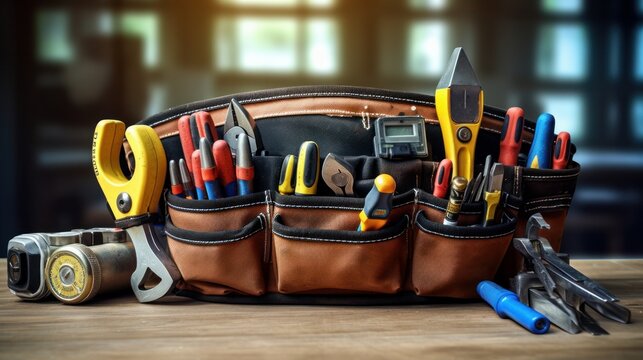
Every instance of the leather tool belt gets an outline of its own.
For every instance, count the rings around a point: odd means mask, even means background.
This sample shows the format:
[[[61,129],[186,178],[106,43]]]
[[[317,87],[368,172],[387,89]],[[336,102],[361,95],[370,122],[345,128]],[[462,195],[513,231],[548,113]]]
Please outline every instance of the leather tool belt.
[[[489,227],[467,226],[480,223],[483,215],[483,203],[464,204],[460,214],[460,226],[447,226],[442,224],[448,200],[432,196],[432,186],[438,163],[445,156],[433,96],[366,88],[321,86],[279,89],[246,93],[196,102],[173,108],[140,122],[152,126],[161,138],[168,160],[183,157],[176,123],[180,117],[201,110],[209,112],[221,133],[228,104],[234,96],[254,118],[267,154],[253,157],[255,172],[253,194],[213,200],[189,200],[165,193],[167,249],[183,277],[177,287],[177,294],[214,302],[308,304],[385,304],[424,303],[446,298],[453,299],[477,298],[476,285],[483,280],[494,280],[504,285],[519,269],[522,258],[510,244],[513,237],[523,237],[528,217],[539,211],[552,228],[541,232],[557,251],[560,247],[565,219],[573,196],[580,166],[572,160],[565,170],[548,170],[505,166],[501,207],[502,221]],[[317,142],[322,160],[329,152],[343,156],[355,169],[355,197],[336,197],[320,178],[316,196],[280,195],[277,190],[281,165],[285,155],[297,153],[300,144],[308,139]],[[429,159],[386,160],[373,156],[374,119],[399,114],[424,116],[427,137],[433,154]],[[365,197],[379,173],[390,173],[398,182],[388,226],[378,231],[356,232]],[[481,170],[486,154],[498,159],[500,135],[506,111],[485,106],[476,146],[476,172]],[[528,152],[534,132],[534,122],[525,121],[522,152]]]

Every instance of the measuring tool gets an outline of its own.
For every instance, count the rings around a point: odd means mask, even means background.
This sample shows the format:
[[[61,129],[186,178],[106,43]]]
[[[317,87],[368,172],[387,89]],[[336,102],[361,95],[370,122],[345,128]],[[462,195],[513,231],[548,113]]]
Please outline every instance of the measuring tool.
[[[461,176],[470,181],[473,176],[473,169],[475,154],[475,146],[483,112],[483,90],[471,65],[463,49],[459,47],[453,51],[446,71],[438,83],[435,94],[435,106],[442,134],[445,150],[446,158],[450,159],[453,163],[452,177]]]
[[[180,274],[175,264],[164,250],[152,223],[158,210],[160,197],[164,186],[167,166],[165,153],[159,137],[151,127],[143,125],[130,126],[126,132],[124,123],[116,120],[102,120],[97,124],[93,139],[92,160],[95,175],[115,218],[117,226],[125,229],[130,237],[135,248],[137,265],[130,282],[134,293],[140,302],[148,302],[156,300],[172,292],[176,283],[180,278]],[[130,179],[126,178],[121,169],[119,157],[124,135],[129,143],[134,157],[135,168]],[[146,282],[154,275],[160,279],[155,285],[146,287]]]
[[[419,116],[391,116],[389,117],[381,117],[375,120],[375,132],[374,143],[375,155],[379,157],[392,159],[399,158],[421,158],[429,156],[429,145],[427,141],[425,129],[425,121],[423,117]]]

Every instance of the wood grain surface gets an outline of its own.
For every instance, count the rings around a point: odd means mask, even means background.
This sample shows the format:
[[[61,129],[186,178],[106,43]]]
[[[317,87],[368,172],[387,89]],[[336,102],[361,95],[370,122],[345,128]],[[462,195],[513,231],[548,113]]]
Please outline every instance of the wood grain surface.
[[[6,259],[1,259],[0,267],[0,359],[99,359],[104,358],[137,359],[276,358],[280,359],[303,358],[309,359],[326,358],[402,359],[413,358],[474,358],[478,359],[593,358],[608,359],[643,358],[643,260],[579,260],[571,262],[574,266],[615,293],[632,312],[632,323],[624,325],[598,318],[601,325],[611,333],[607,336],[593,336],[586,333],[570,335],[553,326],[548,335],[532,335],[510,320],[500,319],[486,303],[367,307],[335,306],[259,306],[204,303],[180,298],[172,298],[160,304],[140,304],[129,294],[103,299],[79,306],[62,305],[53,300],[37,303],[21,301],[8,291],[6,275]]]

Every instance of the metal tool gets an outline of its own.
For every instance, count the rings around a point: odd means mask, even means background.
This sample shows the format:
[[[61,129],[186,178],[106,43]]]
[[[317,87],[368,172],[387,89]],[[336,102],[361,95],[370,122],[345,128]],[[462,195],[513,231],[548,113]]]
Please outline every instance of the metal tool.
[[[475,197],[478,190],[481,186],[483,178],[483,176],[482,172],[479,172],[477,176],[476,175],[475,180],[469,182],[463,196],[463,203],[471,203],[475,201]]]
[[[500,151],[498,161],[504,165],[511,166],[517,165],[518,156],[521,147],[524,122],[524,110],[519,107],[512,107],[507,110],[505,117],[500,139]]]
[[[218,136],[215,125],[210,113],[203,111],[199,111],[192,115],[195,117],[199,138],[204,137],[213,142],[218,141]],[[185,158],[188,159],[188,157]]]
[[[238,191],[234,163],[230,147],[226,141],[222,140],[216,140],[212,146],[212,151],[218,174],[219,180],[221,183],[225,197],[237,196]],[[239,137],[240,138],[242,134],[240,132]],[[240,145],[237,142],[237,147]]]
[[[318,144],[312,141],[305,141],[300,145],[296,171],[296,176],[295,195],[316,195],[320,169],[320,161]]]
[[[263,150],[263,146],[260,134],[253,119],[246,110],[234,97],[230,102],[228,109],[224,126],[224,139],[228,144],[233,154],[236,155],[238,148],[238,138],[239,134],[244,133],[248,136],[252,155],[259,155]]]
[[[178,126],[180,141],[182,147],[184,158],[186,159],[190,158],[191,154],[198,148],[198,143],[193,143],[191,131],[190,126],[190,115],[186,115],[181,117],[178,121]],[[188,164],[188,167],[191,172],[193,171],[191,164]]]
[[[493,163],[491,155],[486,155],[485,162],[482,173],[482,180],[479,186],[473,189],[473,201],[482,201],[484,192],[487,188],[490,177],[490,173]]]
[[[567,168],[569,162],[571,157],[571,145],[570,134],[567,132],[560,132],[557,137],[555,142],[553,158],[553,169],[563,169]]]
[[[285,156],[281,166],[279,182],[278,189],[279,193],[283,195],[287,195],[294,194],[296,183],[296,177],[297,157],[291,154]]]
[[[354,178],[354,169],[348,162],[333,153],[329,153],[324,160],[321,172],[322,177],[328,187],[338,196],[353,196],[354,194],[353,190]]]
[[[116,220],[117,226],[125,228],[135,247],[137,265],[130,282],[134,293],[140,302],[148,302],[156,300],[172,292],[176,283],[180,278],[180,274],[175,264],[163,248],[153,226],[152,222],[158,210],[160,197],[164,186],[166,171],[166,156],[159,137],[151,127],[142,125],[130,126],[126,132],[124,123],[116,120],[102,120],[97,125],[94,135],[92,158],[95,175]],[[119,155],[124,135],[129,142],[135,161],[135,168],[129,181],[125,176],[120,167]],[[145,284],[154,274],[160,281],[154,285]]]
[[[438,83],[435,94],[435,105],[444,143],[446,157],[453,162],[453,177],[461,176],[468,180],[472,180],[475,155],[475,146],[483,112],[484,97],[482,88],[474,71],[463,49],[459,47],[453,51],[446,71]]]
[[[365,198],[363,210],[359,213],[360,224],[356,231],[369,231],[378,230],[384,227],[388,221],[388,218],[392,209],[392,200],[396,187],[396,183],[393,177],[388,174],[380,174],[375,178],[373,186]]]
[[[221,193],[219,177],[216,164],[212,152],[212,143],[206,138],[200,138],[200,147],[199,147],[201,163],[201,172],[207,194],[208,199],[214,200],[222,197],[222,193]]]
[[[476,289],[478,293],[494,310],[502,318],[510,318],[534,334],[544,334],[550,329],[550,321],[543,315],[520,302],[519,297],[514,293],[501,287],[492,281],[482,281],[477,285]]]
[[[170,160],[169,162],[170,188],[172,194],[177,196],[184,197],[185,194],[182,180],[179,168],[175,160]]]
[[[375,120],[374,125],[375,129],[374,144],[375,155],[382,158],[394,159],[399,158],[423,158],[429,156],[429,146],[426,135],[425,124],[425,119],[420,116],[389,116],[387,117],[381,117]]]
[[[443,159],[439,164],[433,186],[433,195],[439,198],[446,198],[448,193],[451,180],[452,164],[451,160],[447,159]]]
[[[252,160],[252,156],[250,146],[249,139],[246,134],[240,134],[238,140],[238,152],[236,158],[236,174],[238,193],[240,195],[246,195],[253,192],[254,168]]]
[[[564,259],[564,255],[556,253],[547,240],[539,235],[539,230],[550,227],[538,212],[530,217],[527,223],[527,238],[514,238],[513,245],[525,258],[525,270],[512,279],[512,286],[522,302],[529,305],[549,318],[553,324],[570,333],[577,333],[584,330],[595,335],[608,334],[586,311],[588,306],[604,317],[622,323],[628,323],[630,319],[630,310],[617,303],[618,299],[607,290],[572,267]]]
[[[502,190],[502,185],[504,177],[504,169],[503,165],[499,163],[495,163],[491,168],[489,175],[487,186],[485,190],[484,197],[485,205],[484,210],[483,226],[489,226],[495,223],[496,214],[498,205],[499,204]]]
[[[78,304],[91,300],[95,295],[127,289],[130,285],[130,277],[135,269],[136,263],[135,251],[132,242],[128,241],[124,231],[120,229],[96,229],[104,234],[112,233],[113,236],[104,236],[101,244],[87,244],[76,243],[60,247],[53,252],[47,263],[45,272],[48,288],[57,299],[66,304]]]
[[[537,120],[533,139],[527,160],[527,165],[529,168],[550,169],[552,160],[552,152],[554,137],[555,118],[550,113],[542,113]]]
[[[195,189],[196,194],[198,200],[202,200],[207,199],[207,193],[205,188],[205,184],[203,179],[201,165],[201,157],[200,150],[195,150],[192,154],[191,159]]]
[[[196,196],[194,184],[185,160],[181,158],[179,160],[179,164],[180,176],[183,187],[184,192],[187,199],[196,199]]]
[[[465,190],[467,186],[467,180],[463,177],[459,176],[454,178],[453,177],[449,199],[445,215],[443,222],[444,225],[456,226],[460,211]]]

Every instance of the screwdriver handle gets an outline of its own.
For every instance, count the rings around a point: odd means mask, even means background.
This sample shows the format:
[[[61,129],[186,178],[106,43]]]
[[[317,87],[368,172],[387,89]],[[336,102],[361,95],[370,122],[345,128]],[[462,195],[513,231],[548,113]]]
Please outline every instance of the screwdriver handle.
[[[198,133],[200,137],[204,137],[214,143],[218,139],[218,135],[215,127],[214,122],[211,116],[208,112],[200,111],[194,114],[196,121]]]
[[[375,180],[372,188],[367,195],[365,199],[365,204],[363,210],[359,213],[360,223],[356,231],[367,231],[378,230],[386,225],[392,206],[392,200],[396,185],[394,178],[388,174],[380,174]]]
[[[531,168],[546,169],[551,169],[552,155],[554,136],[555,119],[554,116],[548,113],[542,113],[537,119],[535,131],[532,144],[529,153],[527,161],[527,167]]]
[[[439,198],[446,198],[447,194],[448,194],[451,177],[452,167],[452,161],[448,159],[443,159],[439,164],[434,182],[433,191],[433,195]]]
[[[477,286],[477,292],[494,310],[500,317],[504,318],[508,317],[515,321],[526,329],[535,334],[544,334],[549,330],[550,322],[545,316],[520,302],[518,296],[514,293],[501,287],[493,282],[489,281],[482,281]]]
[[[199,150],[196,150],[192,153],[191,160],[193,171],[193,178],[195,186],[196,195],[198,200],[203,200],[207,198],[207,196],[204,182],[201,169],[201,155]]]
[[[178,126],[180,141],[182,147],[183,153],[185,159],[190,159],[194,151],[199,148],[197,143],[196,146],[193,142],[191,133],[190,128],[190,116],[186,115],[180,118],[178,122]],[[187,163],[188,167],[191,172],[194,172],[191,161]]]
[[[283,195],[290,195],[294,193],[296,184],[296,175],[297,157],[289,153],[284,159],[281,167],[280,174],[278,189],[279,193]]]
[[[237,196],[237,185],[234,165],[230,148],[228,144],[225,140],[216,140],[212,147],[213,156],[216,164],[219,175],[226,197]]]
[[[315,195],[317,191],[317,188],[320,171],[320,161],[318,145],[312,141],[306,141],[301,144],[297,163],[296,178],[295,195]]]
[[[569,163],[571,152],[570,146],[571,148],[570,134],[567,132],[560,132],[557,137],[555,142],[553,160],[553,169],[565,169]]]
[[[518,155],[521,147],[524,121],[524,110],[519,107],[513,107],[507,110],[502,130],[501,132],[499,162],[508,166],[515,166],[517,163]]]

